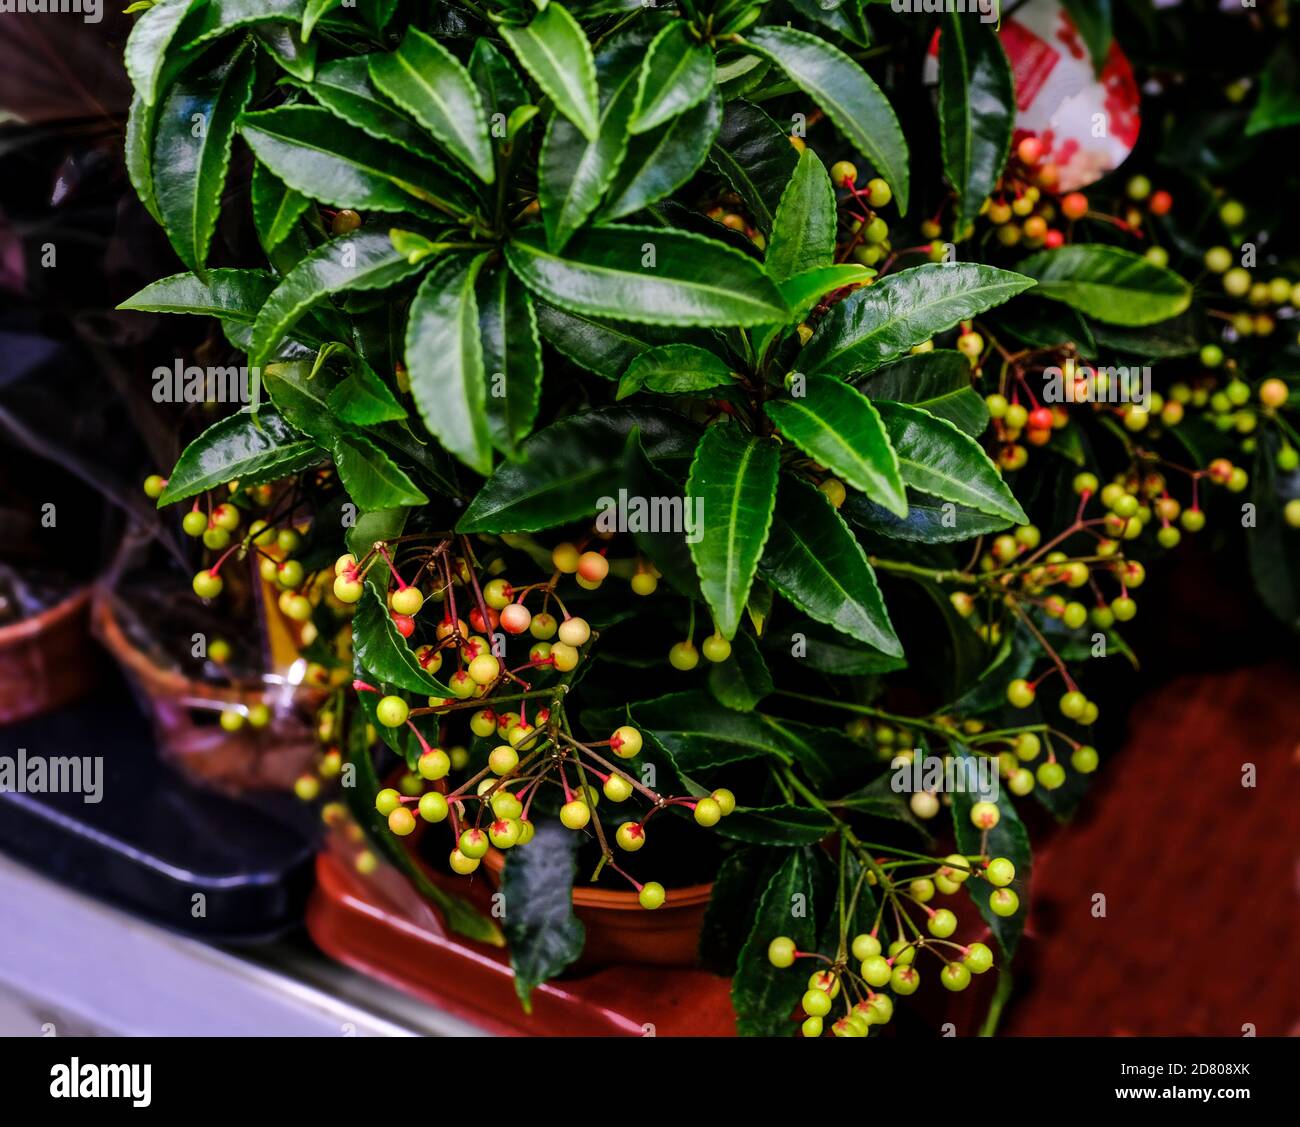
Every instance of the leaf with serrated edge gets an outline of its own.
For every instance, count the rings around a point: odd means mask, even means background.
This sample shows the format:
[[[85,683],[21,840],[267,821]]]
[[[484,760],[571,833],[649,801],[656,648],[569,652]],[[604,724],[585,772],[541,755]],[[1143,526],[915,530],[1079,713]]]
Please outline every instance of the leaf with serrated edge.
[[[713,614],[716,630],[729,640],[735,635],[771,524],[779,465],[778,448],[768,440],[745,436],[735,425],[724,423],[710,427],[701,439],[686,486],[686,499],[700,520],[689,545],[699,575],[701,589]]]
[[[831,266],[834,258],[838,214],[833,186],[822,160],[810,149],[804,149],[794,174],[781,197],[765,259],[765,266],[769,276],[779,283],[815,268]]]
[[[599,130],[595,65],[590,45],[580,25],[562,4],[549,4],[524,28],[501,27],[501,32],[521,63],[559,110],[590,140],[595,140]]]

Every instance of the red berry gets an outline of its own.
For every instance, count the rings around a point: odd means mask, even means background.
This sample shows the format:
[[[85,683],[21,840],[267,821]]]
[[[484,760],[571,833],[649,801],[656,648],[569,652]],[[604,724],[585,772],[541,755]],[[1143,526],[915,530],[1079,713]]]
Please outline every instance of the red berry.
[[[500,613],[491,608],[487,608],[487,618],[486,623],[480,609],[475,607],[471,612],[469,621],[473,629],[481,633],[490,633],[494,631],[500,620]]]
[[[1048,249],[1057,249],[1064,244],[1064,234],[1058,229],[1050,228],[1044,237],[1044,246]]]
[[[514,634],[520,634],[527,630],[531,624],[532,616],[526,607],[518,603],[511,603],[500,612],[500,624],[507,633]]]
[[[1151,214],[1159,216],[1167,214],[1171,209],[1173,200],[1171,194],[1164,190],[1158,190],[1151,195],[1148,204]]]
[[[1028,427],[1036,429],[1051,429],[1053,420],[1051,411],[1049,407],[1040,406],[1029,412],[1028,419]]]
[[[411,616],[394,613],[391,616],[393,622],[399,633],[404,637],[408,638],[414,633],[415,627],[415,621]]]

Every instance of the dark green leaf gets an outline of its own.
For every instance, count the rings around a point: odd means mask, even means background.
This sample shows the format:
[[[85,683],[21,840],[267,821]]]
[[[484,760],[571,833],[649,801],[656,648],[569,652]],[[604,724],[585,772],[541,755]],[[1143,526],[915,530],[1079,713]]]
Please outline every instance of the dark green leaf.
[[[363,427],[377,426],[382,423],[407,419],[407,413],[388,386],[364,361],[357,359],[348,378],[341,381],[329,392],[328,401],[330,409],[344,422]]]
[[[713,353],[693,345],[678,344],[653,347],[639,354],[629,365],[620,382],[617,397],[622,399],[642,389],[662,394],[679,394],[705,391],[731,384],[736,375],[727,364]]]
[[[972,263],[929,264],[891,274],[834,305],[799,358],[804,371],[826,371],[839,376],[869,370],[899,356],[935,335],[1000,303],[1035,284],[1031,278],[989,266]]]
[[[993,26],[950,13],[944,20],[940,43],[939,113],[945,174],[960,199],[957,214],[960,226],[974,221],[983,203],[996,187],[1009,153],[1016,107],[1011,70]]]
[[[762,808],[738,808],[716,826],[716,831],[722,836],[752,844],[793,846],[816,844],[834,828],[835,823],[830,816],[810,807],[784,805]]]
[[[490,185],[495,179],[495,155],[488,134],[488,126],[479,92],[466,69],[447,49],[415,27],[410,27],[396,52],[371,56],[369,64],[370,78],[379,90],[413,116],[454,156],[481,180]]]
[[[286,239],[310,204],[307,197],[288,187],[271,173],[258,161],[254,166],[250,191],[253,219],[263,251],[269,253]]]
[[[486,409],[486,378],[475,283],[486,256],[445,258],[430,271],[413,300],[406,332],[405,353],[412,395],[427,428],[447,450],[480,474],[491,472],[492,452]]]
[[[130,181],[139,199],[156,222],[162,223],[154,193],[152,169],[152,152],[157,108],[146,103],[137,93],[133,98],[127,119],[124,152],[125,167]]]
[[[301,29],[301,40],[308,41],[316,25],[323,17],[344,4],[344,0],[306,0]]]
[[[266,51],[288,75],[305,82],[310,82],[314,75],[317,51],[317,43],[304,43],[300,37],[300,28],[282,23],[264,23],[253,27],[253,34]]]
[[[339,434],[332,445],[333,460],[344,488],[355,505],[363,510],[382,510],[428,503],[428,498],[393,460],[364,436]]]
[[[1016,523],[1027,523],[1028,519],[995,465],[976,441],[947,420],[938,418],[915,406],[878,401],[876,405],[897,455],[901,475],[907,485],[922,492]]]
[[[1278,444],[1275,435],[1269,434],[1260,443],[1251,474],[1251,497],[1255,510],[1256,527],[1248,531],[1246,537],[1250,571],[1259,596],[1272,613],[1292,631],[1300,632],[1300,571],[1294,563],[1300,556],[1300,531],[1290,525],[1283,515],[1284,506],[1292,498],[1300,494],[1300,484],[1295,473],[1283,474],[1276,468]]]
[[[837,211],[834,190],[824,164],[811,149],[805,149],[782,196],[777,210],[765,259],[767,274],[779,283],[811,269],[830,266],[833,262],[836,239]]]
[[[680,416],[652,408],[621,406],[594,410],[565,418],[533,434],[521,447],[521,461],[500,464],[462,516],[457,528],[465,532],[531,532],[594,516],[619,476],[629,433],[639,427],[646,452],[652,461],[685,463],[691,456],[698,440],[698,428]]]
[[[137,95],[145,105],[154,105],[157,99],[159,81],[167,55],[168,48],[180,25],[197,0],[161,0],[141,14],[132,28],[124,51],[124,63]]]
[[[630,530],[638,549],[660,572],[668,584],[680,593],[696,600],[703,601],[693,558],[683,529],[634,527]],[[622,483],[630,497],[655,498],[670,498],[681,495],[681,485],[651,462],[642,447],[640,431],[634,428],[628,437],[625,448]]]
[[[706,430],[698,446],[686,487],[686,498],[697,527],[687,529],[691,552],[699,575],[701,590],[710,608],[717,631],[729,639],[736,633],[772,520],[779,463],[779,449],[769,440],[748,436],[732,423],[721,423]]]
[[[1075,243],[1053,250],[1039,252],[1020,262],[1017,269],[1038,281],[1035,295],[1062,302],[1099,321],[1126,326],[1142,326],[1165,320],[1183,312],[1190,304],[1192,292],[1190,284],[1174,272],[1151,262],[1141,255],[1110,245]]]
[[[584,926],[573,913],[572,896],[577,863],[576,850],[581,837],[550,821],[539,823],[530,846],[508,852],[501,883],[505,911],[504,928],[509,945],[516,991],[526,1011],[531,1012],[531,992],[536,986],[559,974],[581,955],[586,935]]]
[[[502,26],[502,34],[520,62],[555,105],[558,111],[571,122],[590,140],[596,140],[599,130],[599,117],[595,62],[586,36],[579,24],[562,4],[557,3],[538,13],[527,27],[518,28]]]
[[[304,16],[305,0],[208,0],[198,4],[184,21],[172,42],[192,47],[207,43],[228,33],[258,24],[280,22],[300,25]]]
[[[726,856],[720,865],[701,927],[699,952],[701,964],[714,973],[728,978],[734,974],[741,949],[753,926],[760,898],[774,870],[785,855],[785,851],[742,846]]]
[[[160,507],[184,500],[237,479],[244,485],[254,485],[292,475],[325,461],[324,452],[313,442],[296,433],[274,409],[263,406],[256,416],[248,407],[215,423],[187,446],[170,474],[167,486],[158,502]]]
[[[849,381],[873,400],[884,400],[911,404],[952,423],[967,434],[976,438],[987,427],[989,416],[984,401],[971,385],[971,366],[965,355],[951,350],[938,350],[904,357],[865,376]]]
[[[361,599],[357,604],[352,626],[354,648],[357,659],[371,676],[390,686],[419,695],[445,697],[451,696],[449,690],[424,670],[406,640],[397,630],[385,603],[381,588],[372,580],[368,580]]]
[[[479,326],[488,391],[486,406],[493,443],[504,453],[513,455],[518,444],[531,432],[539,404],[542,381],[542,364],[536,314],[529,294],[503,264],[480,275],[478,287]]]
[[[730,185],[745,201],[755,222],[765,234],[770,234],[781,195],[797,164],[799,158],[787,134],[761,108],[744,101],[727,103],[719,136],[710,154],[710,159]]]
[[[285,183],[309,197],[339,208],[396,212],[415,209],[418,200],[454,214],[461,214],[467,205],[465,186],[449,173],[401,148],[379,141],[346,124],[327,109],[307,106],[289,106],[243,115],[239,131],[260,160]]]
[[[1300,123],[1300,70],[1290,44],[1282,42],[1265,68],[1261,79],[1259,99],[1247,122],[1246,135],[1253,136],[1275,129],[1288,127]]]
[[[157,119],[152,176],[154,195],[167,235],[183,264],[202,275],[219,213],[236,121],[251,95],[254,72],[252,48],[245,45],[220,67],[200,77],[176,82],[161,100]]]
[[[992,515],[910,489],[907,493],[908,510],[906,517],[902,518],[862,496],[850,493],[841,509],[848,520],[864,530],[894,539],[927,543],[942,543],[962,541],[1005,529],[1011,522],[1004,517]]]
[[[793,28],[770,26],[750,31],[747,42],[775,61],[796,85],[812,98],[856,149],[865,155],[891,187],[900,214],[906,215],[909,191],[909,157],[907,143],[892,107],[878,86],[854,60],[823,38]]]
[[[431,145],[427,137],[412,120],[381,98],[370,77],[370,63],[376,56],[366,55],[333,60],[318,68],[309,89],[311,95],[333,114],[377,140],[391,142],[419,156],[429,157]]]
[[[800,617],[795,619],[781,619],[782,630],[768,629],[763,638],[764,647],[774,654],[779,651],[788,657],[795,657],[816,671],[843,676],[871,675],[905,668],[908,663],[901,658],[884,654],[874,648],[864,646],[851,637],[812,619]],[[870,503],[859,496],[857,500],[865,505]],[[849,502],[845,502],[845,510],[849,510]],[[888,511],[874,507],[884,514]]]
[[[790,602],[816,620],[890,655],[902,658],[902,648],[892,626],[871,567],[861,547],[825,496],[811,486],[786,475],[782,478],[769,542],[759,569],[766,580]]]
[[[792,763],[793,755],[779,730],[767,724],[760,714],[726,708],[703,691],[686,691],[632,704],[628,709],[632,721],[654,745],[665,754],[679,772],[688,775],[744,760],[767,757],[778,763]]]
[[[753,260],[715,241],[691,234],[646,227],[626,227],[585,229],[572,239],[563,258],[547,250],[531,229],[520,233],[506,245],[506,254],[513,269],[538,296],[565,309],[598,317],[615,317],[655,324],[744,326],[784,320],[787,311],[778,291]]]
[[[257,366],[264,363],[277,343],[313,305],[336,293],[384,289],[423,270],[423,263],[412,264],[395,250],[387,232],[362,230],[332,239],[304,258],[285,278],[266,301],[254,324],[250,361]]]
[[[722,109],[720,97],[710,92],[703,101],[674,118],[654,132],[632,137],[599,214],[601,221],[627,216],[665,197],[691,179],[704,163],[721,127]]]
[[[715,83],[714,57],[712,49],[691,36],[685,21],[673,20],[657,35],[646,54],[639,76],[635,110],[630,123],[631,133],[640,134],[663,127],[673,118],[704,101],[712,93]]]
[[[1095,72],[1099,75],[1109,54],[1112,38],[1111,0],[1062,0],[1063,5],[1074,23],[1088,49]]]
[[[151,283],[120,304],[117,308],[138,311],[209,316],[251,325],[265,301],[275,287],[275,280],[267,271],[247,269],[213,269],[202,279],[191,273],[176,274]]]
[[[725,661],[711,666],[709,672],[708,685],[713,696],[726,707],[742,711],[751,710],[773,691],[773,681],[755,641],[752,636],[743,630],[738,630],[732,640],[731,656]]]
[[[764,409],[784,436],[815,460],[855,487],[899,515],[906,515],[906,501],[897,457],[875,406],[860,392],[849,385],[825,376],[805,376],[804,395],[766,402]]]
[[[783,969],[773,967],[766,954],[771,940],[779,936],[791,937],[799,950],[814,950],[817,940],[817,928],[813,902],[813,854],[807,848],[790,851],[763,891],[753,928],[741,952],[732,985],[732,1001],[737,1017],[737,1031],[744,1036],[790,1036],[794,1032],[793,1010],[807,987],[807,976],[799,965]]]

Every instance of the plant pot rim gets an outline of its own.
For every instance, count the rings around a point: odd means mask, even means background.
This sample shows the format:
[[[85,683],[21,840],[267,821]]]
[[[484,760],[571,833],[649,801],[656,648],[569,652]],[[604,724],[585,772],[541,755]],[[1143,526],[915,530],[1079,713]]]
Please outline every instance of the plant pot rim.
[[[152,696],[199,698],[234,703],[248,703],[263,699],[272,686],[259,681],[230,679],[225,685],[196,680],[176,671],[160,667],[143,651],[134,645],[126,635],[113,608],[111,595],[102,591],[97,593],[92,609],[93,623],[105,645],[117,660],[140,678]],[[314,691],[311,686],[297,685],[291,687],[294,694]]]
[[[572,896],[575,907],[605,910],[645,913],[639,902],[637,893],[632,891],[604,889],[581,885],[575,885]],[[710,882],[669,889],[665,908],[684,908],[709,902],[714,884]],[[483,859],[484,866],[497,878],[501,875],[506,859],[503,852],[491,847]]]
[[[37,614],[0,627],[0,649],[22,644],[35,636],[82,611],[92,597],[94,587],[88,585],[73,590],[67,597]]]

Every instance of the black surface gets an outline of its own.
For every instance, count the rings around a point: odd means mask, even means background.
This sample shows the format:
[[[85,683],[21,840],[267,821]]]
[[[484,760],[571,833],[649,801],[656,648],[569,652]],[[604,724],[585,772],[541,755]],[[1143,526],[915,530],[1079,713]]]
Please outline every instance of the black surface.
[[[312,878],[314,817],[290,796],[272,795],[241,801],[199,788],[157,759],[148,722],[135,708],[126,687],[117,684],[56,713],[0,729],[0,756],[15,759],[24,747],[29,761],[38,756],[101,756],[102,802],[86,803],[82,794],[35,794],[0,792],[0,850],[51,878],[184,935],[216,942],[245,943],[271,939],[300,924]]]

